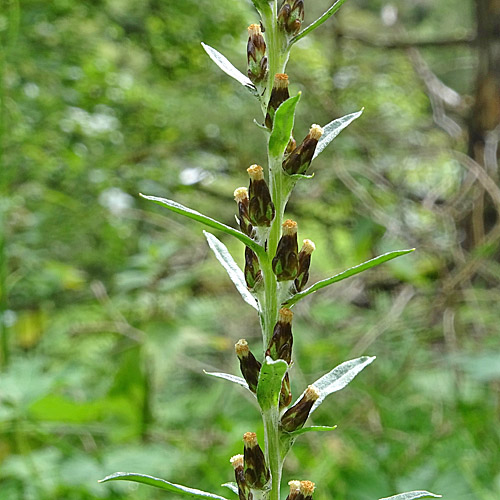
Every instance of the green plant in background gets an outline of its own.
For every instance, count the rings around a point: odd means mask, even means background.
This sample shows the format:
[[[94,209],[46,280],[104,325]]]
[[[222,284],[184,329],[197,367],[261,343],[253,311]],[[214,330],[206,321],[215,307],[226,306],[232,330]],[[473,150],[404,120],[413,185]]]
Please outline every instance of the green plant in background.
[[[268,174],[267,180],[262,167],[254,164],[247,169],[250,180],[248,189],[243,187],[235,190],[239,231],[174,201],[153,196],[142,196],[180,214],[239,239],[245,246],[245,268],[242,272],[225,246],[213,234],[205,232],[208,243],[245,301],[258,312],[263,340],[262,362],[251,351],[246,340],[241,339],[234,345],[243,377],[213,372],[207,374],[241,385],[255,396],[262,415],[264,430],[264,450],[260,447],[255,432],[246,432],[243,437],[243,454],[230,458],[237,481],[223,484],[244,500],[262,499],[279,500],[283,462],[298,436],[306,432],[333,431],[337,426],[304,426],[309,416],[327,396],[342,389],[376,357],[365,356],[344,362],[313,383],[292,403],[289,369],[292,365],[293,336],[292,331],[293,313],[291,309],[299,301],[322,288],[400,256],[410,253],[413,249],[389,252],[306,288],[314,243],[306,238],[299,252],[296,221],[285,219],[286,205],[296,183],[314,177],[307,172],[310,164],[343,129],[362,114],[362,110],[335,120],[322,127],[313,124],[308,134],[298,146],[293,136],[295,110],[301,94],[290,97],[285,69],[292,46],[334,14],[346,0],[339,0],[317,20],[303,30],[304,0],[284,0],[279,7],[277,0],[253,0],[262,22],[250,25],[247,48],[248,70],[247,76],[238,71],[221,53],[203,43],[204,50],[222,70],[247,88],[259,101],[263,115],[263,124],[257,123],[265,132],[267,140]],[[182,495],[223,500],[220,496],[142,474],[118,472],[105,478],[101,482],[124,480],[147,484]],[[311,500],[316,485],[308,480],[291,480],[288,500]],[[440,496],[426,491],[414,491],[389,497],[394,500],[407,500]]]

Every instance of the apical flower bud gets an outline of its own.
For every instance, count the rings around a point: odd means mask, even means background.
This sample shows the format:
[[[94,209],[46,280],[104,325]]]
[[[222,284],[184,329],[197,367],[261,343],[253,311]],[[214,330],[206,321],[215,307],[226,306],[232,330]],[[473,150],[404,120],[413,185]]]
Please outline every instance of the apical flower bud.
[[[249,349],[247,341],[244,339],[240,339],[235,345],[235,350],[240,363],[240,368],[243,376],[251,390],[255,393],[257,388],[258,380],[261,367],[261,363],[256,359]]]
[[[286,500],[304,500],[302,493],[300,492],[300,488],[301,482],[297,480],[293,480],[288,483],[290,490],[290,492]]]
[[[315,248],[315,244],[311,240],[305,239],[303,241],[303,245],[299,253],[298,258],[298,273],[296,278],[294,282],[297,292],[300,292],[305,286],[309,278],[309,271],[311,259],[311,255]]]
[[[253,495],[249,486],[245,479],[244,466],[244,455],[239,454],[231,457],[230,462],[234,469],[235,473],[235,479],[238,486],[239,500],[253,500]]]
[[[311,409],[314,403],[320,396],[318,389],[313,385],[309,385],[302,398],[293,406],[285,412],[281,419],[281,425],[284,430],[288,432],[292,432],[303,427],[309,415]]]
[[[239,187],[234,192],[234,198],[238,205],[238,219],[240,228],[243,233],[250,237],[253,237],[254,230],[249,218],[249,205],[248,190],[244,187]]]
[[[264,454],[258,443],[256,433],[248,432],[243,435],[244,447],[245,477],[247,482],[252,488],[263,489],[270,479],[270,472],[265,462]]]
[[[265,122],[265,126],[271,130],[273,126],[274,118],[276,111],[280,105],[290,97],[288,87],[288,75],[284,74],[276,74],[274,78],[274,82],[269,101]]]
[[[318,142],[324,131],[319,125],[312,125],[308,134],[301,144],[284,159],[282,166],[286,173],[291,174],[304,174],[309,167],[315,152]]]
[[[283,281],[292,280],[296,278],[298,270],[298,255],[297,232],[297,222],[290,220],[286,220],[282,226],[283,233],[278,245],[275,256],[272,261],[272,267],[278,281]]]
[[[305,500],[311,500],[315,489],[315,483],[305,480],[307,481],[300,481],[300,492],[303,496]]]
[[[248,32],[249,36],[247,46],[248,76],[253,83],[259,83],[266,77],[267,73],[268,63],[266,55],[266,46],[264,38],[262,35],[261,26],[258,24],[253,24],[248,27]]]
[[[263,175],[263,170],[261,166],[257,165],[253,165],[247,169],[247,171],[250,177],[249,194],[249,207],[248,212],[251,223],[256,226],[265,226],[269,227],[275,215],[275,208],[270,195],[269,189]]]
[[[284,1],[278,13],[278,24],[286,33],[293,36],[299,32],[304,19],[304,4],[303,0],[284,0]]]

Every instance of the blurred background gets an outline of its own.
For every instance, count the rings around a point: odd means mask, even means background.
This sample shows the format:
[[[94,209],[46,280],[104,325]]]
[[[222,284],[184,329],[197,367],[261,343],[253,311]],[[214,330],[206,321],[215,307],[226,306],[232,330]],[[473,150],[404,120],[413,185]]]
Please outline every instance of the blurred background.
[[[98,479],[118,470],[146,473],[234,498],[220,484],[233,479],[228,457],[241,451],[244,431],[262,432],[258,410],[242,389],[204,375],[202,369],[239,373],[233,345],[244,336],[255,352],[261,351],[258,321],[253,310],[243,302],[209,250],[200,226],[139,198],[138,192],[171,198],[229,224],[234,224],[233,189],[247,183],[246,167],[265,162],[264,135],[251,121],[261,118],[258,104],[245,89],[219,71],[202,50],[201,40],[223,52],[240,70],[245,71],[246,26],[258,20],[249,0],[132,1],[4,0],[0,1],[0,285],[1,289],[0,458],[0,497],[5,500],[163,499],[172,494],[128,483],[97,484]],[[349,0],[335,17],[294,48],[288,69],[292,92],[303,91],[294,134],[300,140],[313,122],[321,124],[364,107],[366,111],[314,163],[315,180],[299,184],[287,211],[299,224],[299,237],[315,240],[311,282],[323,278],[391,249],[417,247],[417,252],[323,290],[295,307],[295,364],[291,381],[295,394],[342,361],[368,353],[379,358],[346,389],[329,398],[314,415],[314,424],[339,425],[334,433],[302,435],[285,465],[284,480],[309,479],[317,483],[316,500],[370,500],[413,489],[429,489],[449,500],[497,500],[500,496],[500,320],[500,244],[498,150],[500,111],[500,4],[493,0]],[[332,4],[331,0],[307,0],[305,22],[310,23]],[[242,245],[218,233],[241,264]]]

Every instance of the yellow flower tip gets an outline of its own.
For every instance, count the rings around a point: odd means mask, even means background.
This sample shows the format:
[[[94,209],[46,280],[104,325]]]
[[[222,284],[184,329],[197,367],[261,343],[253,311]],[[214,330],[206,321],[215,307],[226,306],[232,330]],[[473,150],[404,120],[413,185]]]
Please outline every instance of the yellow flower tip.
[[[315,487],[315,483],[314,483],[310,481],[300,481],[300,491],[304,496],[305,497],[310,497],[314,493]]]
[[[248,31],[249,37],[259,35],[262,33],[261,28],[259,24],[252,24],[248,27]]]
[[[238,203],[242,202],[247,199],[248,199],[248,191],[246,187],[238,187],[234,192],[234,200]]]
[[[263,174],[263,170],[261,166],[254,164],[247,169],[247,171],[252,181],[256,181],[261,180],[264,178]]]
[[[288,324],[292,322],[293,316],[293,312],[288,308],[281,308],[279,311],[279,321],[282,323],[286,323]]]
[[[318,125],[317,124],[313,124],[310,129],[309,134],[312,139],[319,140],[322,135],[323,135],[324,131],[324,129]]]
[[[245,466],[244,465],[244,455],[240,454],[231,457],[230,462],[234,469]]]
[[[239,359],[241,357],[246,357],[249,353],[249,349],[247,341],[244,339],[240,339],[235,345],[235,351]]]
[[[276,73],[274,79],[274,85],[273,87],[278,89],[283,88],[287,88],[288,86],[288,75],[286,74]]]
[[[306,240],[303,240],[303,246],[301,250],[303,252],[310,255],[316,248],[314,242],[308,239],[304,239]]]
[[[296,234],[297,234],[297,223],[294,221],[289,219],[282,223],[283,235],[286,236],[292,236]]]
[[[290,490],[290,495],[292,495],[298,493],[300,489],[301,483],[300,481],[296,480],[292,480],[288,482],[288,483]]]
[[[306,390],[304,394],[304,398],[310,401],[315,401],[320,398],[320,393],[318,389],[313,385],[309,385]]]
[[[252,432],[246,432],[243,437],[244,444],[245,448],[252,448],[257,446],[258,442],[256,433]]]

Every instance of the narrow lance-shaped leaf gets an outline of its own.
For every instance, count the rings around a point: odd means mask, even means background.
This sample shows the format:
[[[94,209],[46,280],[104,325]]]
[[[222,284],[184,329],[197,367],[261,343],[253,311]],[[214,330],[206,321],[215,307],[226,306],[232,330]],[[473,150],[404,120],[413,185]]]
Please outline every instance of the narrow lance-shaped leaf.
[[[122,480],[135,482],[157,487],[158,488],[176,493],[176,494],[204,499],[219,500],[228,500],[223,497],[210,493],[169,482],[165,480],[142,474],[134,473],[117,472],[117,473],[110,475],[98,482],[118,481]]]
[[[320,396],[315,402],[311,409],[310,414],[320,405],[327,396],[342,389],[348,385],[355,377],[359,373],[377,358],[365,356],[342,363],[313,383],[314,387],[318,389]],[[302,398],[302,394],[297,400],[298,401]]]
[[[233,482],[228,482],[221,485],[223,487],[225,487],[229,489],[234,493],[237,495],[239,494],[237,483]]]
[[[264,248],[253,240],[243,233],[196,211],[182,205],[172,200],[153,196],[147,196],[140,193],[140,196],[163,206],[174,212],[185,216],[191,219],[195,220],[215,229],[220,230],[235,237],[243,243],[248,246],[260,257],[267,258]]]
[[[246,381],[241,377],[221,372],[210,372],[204,371],[204,373],[210,376],[223,379],[232,382],[245,388],[250,391],[249,387]]]
[[[290,45],[295,43],[307,35],[312,31],[322,24],[338,11],[342,5],[347,1],[345,0],[337,0],[323,15],[299,33],[290,41]]]
[[[233,283],[240,294],[244,301],[258,311],[259,307],[257,301],[249,291],[246,285],[245,278],[243,273],[234,260],[225,245],[213,235],[209,232],[203,231],[210,247],[214,253],[217,259],[224,268]]]
[[[389,497],[383,498],[379,500],[414,500],[422,498],[441,498],[442,496],[425,491],[416,491],[408,492]]]
[[[295,111],[297,104],[300,99],[301,94],[300,92],[295,96],[291,97],[282,103],[278,108],[274,117],[273,127],[269,141],[269,151],[272,157],[279,157],[283,154],[290,139],[294,123]]]
[[[215,49],[210,46],[203,43],[201,43],[206,52],[212,60],[221,70],[247,88],[253,95],[258,95],[258,91],[250,79],[242,73],[229,62],[229,60]]]
[[[323,127],[323,134],[319,140],[313,157],[313,161],[340,133],[340,132],[356,119],[362,115],[364,108],[358,112],[352,113],[332,121]]]
[[[295,431],[288,433],[290,436],[295,437],[302,434],[310,432],[324,432],[336,430],[337,426],[311,426],[309,427],[304,427]]]
[[[257,390],[257,399],[263,411],[268,410],[273,407],[277,407],[283,379],[288,367],[287,361],[279,360],[274,361],[271,357],[267,356],[261,368]]]
[[[303,291],[296,294],[285,302],[283,305],[290,307],[292,306],[305,297],[323,288],[332,284],[343,280],[398,257],[412,252],[416,249],[399,250],[386,253],[359,265],[353,267],[333,276],[333,277],[320,281]]]

